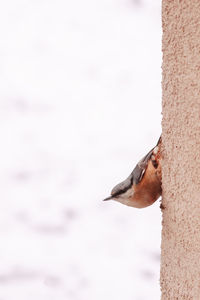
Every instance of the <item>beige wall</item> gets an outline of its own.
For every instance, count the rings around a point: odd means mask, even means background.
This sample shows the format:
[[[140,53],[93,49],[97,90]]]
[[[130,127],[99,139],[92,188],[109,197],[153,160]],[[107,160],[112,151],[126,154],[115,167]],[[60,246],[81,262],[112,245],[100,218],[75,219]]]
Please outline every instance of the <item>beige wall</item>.
[[[167,0],[163,0],[163,9],[162,13],[163,23],[163,80],[162,84],[163,90],[163,174],[163,203],[166,207],[163,213],[163,218],[161,268],[161,287],[163,300],[178,299],[200,299],[200,0],[179,0],[173,1]]]

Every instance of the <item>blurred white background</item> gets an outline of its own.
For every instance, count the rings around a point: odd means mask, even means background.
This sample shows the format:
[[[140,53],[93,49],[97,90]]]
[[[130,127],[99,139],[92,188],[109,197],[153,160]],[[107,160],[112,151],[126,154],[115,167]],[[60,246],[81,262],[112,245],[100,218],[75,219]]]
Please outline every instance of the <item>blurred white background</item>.
[[[159,263],[161,224],[161,214],[158,201],[152,206],[142,210],[127,207],[116,202],[101,202],[109,194],[113,186],[127,177],[135,165],[156,143],[161,131],[161,1],[139,0],[70,0],[8,0],[1,3],[0,20],[0,91],[1,183],[0,236],[0,300],[143,300],[160,298],[159,277]]]

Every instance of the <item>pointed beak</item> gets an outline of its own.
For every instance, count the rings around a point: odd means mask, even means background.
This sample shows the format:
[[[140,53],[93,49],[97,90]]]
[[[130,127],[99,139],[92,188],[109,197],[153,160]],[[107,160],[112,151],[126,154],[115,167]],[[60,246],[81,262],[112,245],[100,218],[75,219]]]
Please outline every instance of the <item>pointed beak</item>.
[[[105,201],[112,200],[113,198],[114,197],[110,196],[104,199],[102,200]]]

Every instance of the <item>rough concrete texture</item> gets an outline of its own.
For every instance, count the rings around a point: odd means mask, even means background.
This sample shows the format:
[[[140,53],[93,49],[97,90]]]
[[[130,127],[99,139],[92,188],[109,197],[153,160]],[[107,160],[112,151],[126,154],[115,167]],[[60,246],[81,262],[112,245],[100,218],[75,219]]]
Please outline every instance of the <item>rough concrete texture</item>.
[[[163,0],[162,14],[163,22],[163,80],[162,84],[163,90],[163,167],[163,204],[166,208],[163,212],[162,248],[161,269],[161,287],[163,300],[176,299],[200,299],[200,1],[178,0],[175,1]]]

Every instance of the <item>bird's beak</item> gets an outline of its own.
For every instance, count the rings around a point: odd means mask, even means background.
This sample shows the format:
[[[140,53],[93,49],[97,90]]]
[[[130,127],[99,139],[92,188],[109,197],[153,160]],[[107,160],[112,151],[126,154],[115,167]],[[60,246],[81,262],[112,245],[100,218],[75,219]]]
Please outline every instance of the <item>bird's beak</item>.
[[[114,197],[110,196],[104,199],[102,200],[105,201],[112,200],[113,198]]]

